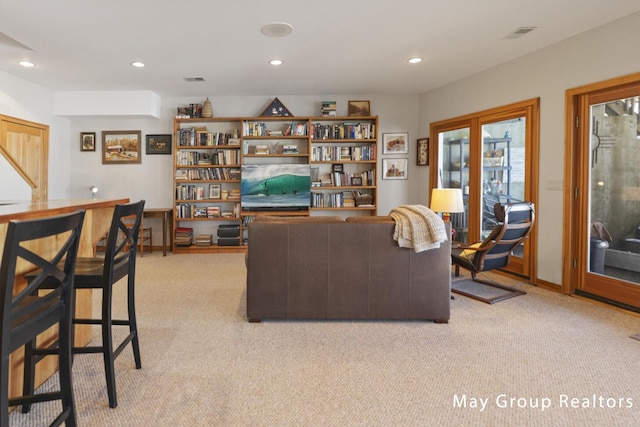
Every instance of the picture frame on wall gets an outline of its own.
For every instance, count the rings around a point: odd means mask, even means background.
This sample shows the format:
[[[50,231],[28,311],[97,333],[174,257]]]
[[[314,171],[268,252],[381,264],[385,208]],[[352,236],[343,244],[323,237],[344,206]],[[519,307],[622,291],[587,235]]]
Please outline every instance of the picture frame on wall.
[[[80,151],[96,151],[96,146],[95,142],[96,138],[96,132],[80,132]]]
[[[149,135],[146,135],[146,154],[171,154],[172,136],[171,134],[153,134]]]
[[[348,100],[348,116],[370,116],[370,101],[366,100]]]
[[[429,137],[425,138],[421,138],[417,140],[417,166],[429,166]]]
[[[409,134],[406,132],[397,132],[395,133],[383,133],[382,137],[383,147],[383,154],[408,154],[408,138]]]
[[[408,158],[389,158],[387,159],[383,159],[382,163],[383,173],[383,179],[388,180],[408,180]]]
[[[141,131],[137,130],[127,130],[123,131],[102,131],[102,143],[103,147],[102,152],[103,153],[102,160],[102,164],[137,164],[141,163]]]

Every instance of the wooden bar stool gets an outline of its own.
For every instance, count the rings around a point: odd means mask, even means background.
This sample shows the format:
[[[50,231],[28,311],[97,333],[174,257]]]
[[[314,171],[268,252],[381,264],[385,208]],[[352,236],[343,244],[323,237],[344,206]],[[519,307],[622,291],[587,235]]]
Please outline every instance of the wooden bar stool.
[[[0,271],[0,311],[1,345],[0,398],[1,405],[0,426],[8,426],[9,406],[22,405],[23,412],[27,412],[32,403],[61,399],[62,411],[51,425],[76,426],[76,419],[72,381],[72,343],[73,283],[81,231],[85,212],[79,211],[75,213],[26,221],[10,221],[8,227]],[[59,325],[58,342],[60,390],[56,392],[34,394],[32,382],[30,392],[16,398],[9,398],[8,382],[9,370],[9,354],[23,346],[32,347],[37,336],[54,325]],[[26,263],[41,272],[33,276],[25,288],[13,296],[16,279],[16,265]],[[40,240],[53,237],[63,244],[51,254],[41,254],[29,248],[40,248]],[[52,291],[40,295],[39,290],[45,288]]]
[[[82,324],[97,325],[101,326],[102,342],[99,346],[73,347],[73,354],[99,353],[103,355],[109,406],[114,409],[117,405],[115,372],[114,361],[131,342],[136,369],[141,369],[141,362],[135,308],[135,277],[136,257],[144,200],[133,203],[116,205],[108,235],[104,257],[78,258],[75,273],[75,289],[93,289],[102,291],[101,317],[89,319],[73,318],[73,324]],[[112,319],[112,308],[113,286],[124,277],[127,277],[127,295],[128,319]],[[45,355],[58,350],[54,348],[33,350],[25,353],[25,379],[29,368],[30,375],[34,370],[34,365]],[[129,333],[114,350],[112,326],[129,326]],[[127,221],[127,217],[134,219],[131,223]]]

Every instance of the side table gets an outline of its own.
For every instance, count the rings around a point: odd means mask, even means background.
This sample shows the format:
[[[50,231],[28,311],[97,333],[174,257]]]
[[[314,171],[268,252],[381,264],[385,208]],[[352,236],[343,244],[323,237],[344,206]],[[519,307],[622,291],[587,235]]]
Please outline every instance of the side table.
[[[143,210],[143,216],[145,217],[152,218],[150,217],[162,218],[162,236],[163,256],[166,256],[167,250],[167,233],[169,236],[169,251],[173,246],[173,208],[149,208]]]

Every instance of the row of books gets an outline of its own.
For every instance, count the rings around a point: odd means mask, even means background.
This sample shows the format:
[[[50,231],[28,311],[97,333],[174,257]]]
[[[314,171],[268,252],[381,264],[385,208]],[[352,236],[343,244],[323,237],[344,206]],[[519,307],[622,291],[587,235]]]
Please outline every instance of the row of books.
[[[175,180],[179,181],[184,180],[240,180],[241,172],[240,168],[200,168],[198,169],[177,169],[175,175]]]
[[[207,146],[230,145],[240,145],[240,139],[234,134],[226,132],[208,132],[206,127],[192,127],[177,130],[176,140],[178,146]]]
[[[372,201],[373,197],[369,196],[371,203],[365,204],[358,203],[357,200],[362,200],[363,193],[348,191],[343,192],[321,193],[312,193],[312,207],[320,208],[335,207],[345,208],[362,207],[373,207]]]
[[[202,200],[207,199],[209,195],[204,186],[196,185],[176,185],[176,191],[175,196],[177,200]]]
[[[180,166],[201,165],[238,165],[240,162],[240,155],[239,150],[231,149],[218,149],[209,152],[187,151],[180,151],[176,153],[176,164]]]
[[[207,218],[239,218],[240,208],[238,203],[234,204],[232,208],[222,208],[219,206],[202,206],[198,204],[185,203],[181,203],[176,206],[176,218],[180,219]]]
[[[334,172],[321,178],[320,182],[320,186],[373,186],[375,181],[375,170],[370,170],[358,173]]]
[[[354,161],[363,161],[376,160],[377,152],[376,144],[365,144],[367,145],[342,147],[336,146],[312,146],[311,159],[313,161],[339,161],[343,160]]]
[[[347,122],[339,124],[334,124],[312,123],[311,136],[314,139],[376,139],[376,131],[374,123],[358,123]]]
[[[281,130],[272,130],[268,128],[267,122],[245,122],[243,125],[243,135],[246,136],[307,136],[309,127],[308,122],[294,122],[287,124],[285,128]],[[275,124],[271,124],[272,127]]]
[[[353,196],[351,192],[335,192],[331,193],[313,193],[311,203],[312,207],[320,207],[324,208],[329,207],[347,207],[345,204],[345,199],[349,205],[349,200],[352,200],[351,207],[355,206],[355,202],[353,200]]]

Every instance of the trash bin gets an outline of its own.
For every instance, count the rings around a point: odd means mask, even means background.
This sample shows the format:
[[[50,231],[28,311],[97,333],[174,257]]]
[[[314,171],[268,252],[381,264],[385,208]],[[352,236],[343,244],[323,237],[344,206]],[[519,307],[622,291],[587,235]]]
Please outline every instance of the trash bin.
[[[590,272],[601,274],[605,274],[604,273],[605,250],[609,247],[609,243],[605,240],[600,239],[592,237],[590,240],[590,249],[589,262]]]

